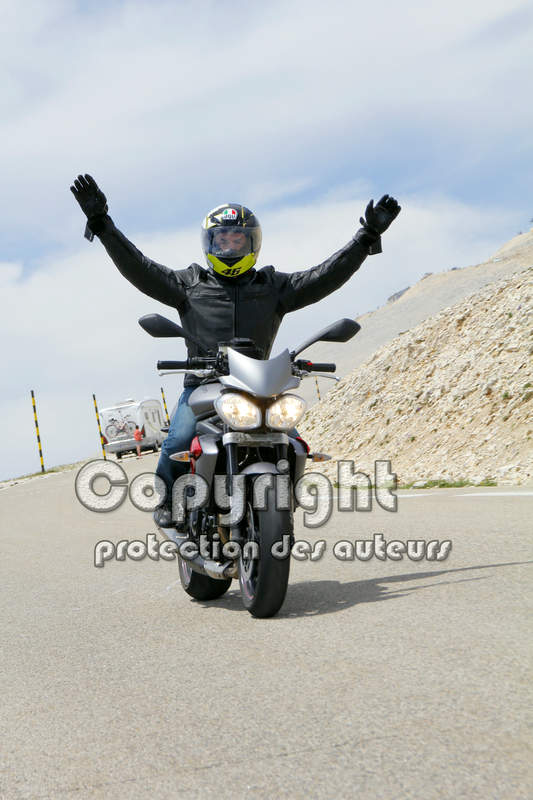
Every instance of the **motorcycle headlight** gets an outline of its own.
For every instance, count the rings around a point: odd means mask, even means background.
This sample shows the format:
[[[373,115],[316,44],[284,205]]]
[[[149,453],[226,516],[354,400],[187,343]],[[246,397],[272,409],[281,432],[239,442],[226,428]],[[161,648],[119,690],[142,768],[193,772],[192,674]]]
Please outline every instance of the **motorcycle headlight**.
[[[249,398],[242,394],[228,392],[219,396],[215,402],[215,409],[223,421],[234,429],[241,430],[250,430],[261,426],[262,416],[260,408],[253,403]]]
[[[266,425],[271,429],[283,431],[291,430],[302,418],[306,410],[306,402],[301,398],[295,395],[289,394],[285,394],[271,404],[266,413]]]

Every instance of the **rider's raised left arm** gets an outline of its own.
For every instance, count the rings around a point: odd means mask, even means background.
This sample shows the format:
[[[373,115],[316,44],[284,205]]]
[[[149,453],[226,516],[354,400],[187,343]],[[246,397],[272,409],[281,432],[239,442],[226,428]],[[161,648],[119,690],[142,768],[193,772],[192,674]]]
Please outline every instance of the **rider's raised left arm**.
[[[361,227],[356,233],[351,242],[322,263],[310,269],[293,273],[288,275],[279,276],[281,304],[285,312],[293,311],[320,300],[343,285],[361,265],[367,255],[381,253],[381,234],[385,232],[400,212],[401,208],[395,198],[386,194],[378,202],[375,207],[372,199],[368,204],[365,211],[365,216],[360,218]]]
[[[353,240],[320,264],[309,269],[288,274],[277,273],[278,278],[284,278],[281,293],[281,301],[285,312],[295,311],[308,305],[317,302],[342,286],[359,268],[367,256],[376,252],[381,252],[379,236],[370,236],[362,227],[355,235]]]

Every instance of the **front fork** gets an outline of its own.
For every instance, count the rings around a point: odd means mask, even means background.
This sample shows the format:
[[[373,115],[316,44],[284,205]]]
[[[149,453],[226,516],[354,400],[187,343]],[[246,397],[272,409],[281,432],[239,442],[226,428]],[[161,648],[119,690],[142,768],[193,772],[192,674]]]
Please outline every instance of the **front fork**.
[[[233,493],[233,477],[239,474],[238,463],[237,444],[233,443],[229,443],[225,445],[226,449],[226,492],[229,498]],[[288,449],[288,444],[274,444],[275,464],[280,474],[285,474],[289,472]],[[242,545],[245,539],[242,529],[243,521],[241,524],[230,527],[230,536],[231,540],[236,541]]]
[[[230,498],[233,494],[233,477],[238,475],[238,464],[237,445],[233,443],[229,443],[225,445],[226,449],[226,493]],[[241,531],[241,524],[230,527],[230,539],[242,545],[243,541],[243,537]]]
[[[238,474],[238,468],[237,445],[232,443],[226,444],[226,463],[227,467],[226,482],[226,492],[229,497],[231,497],[233,493],[233,476]]]

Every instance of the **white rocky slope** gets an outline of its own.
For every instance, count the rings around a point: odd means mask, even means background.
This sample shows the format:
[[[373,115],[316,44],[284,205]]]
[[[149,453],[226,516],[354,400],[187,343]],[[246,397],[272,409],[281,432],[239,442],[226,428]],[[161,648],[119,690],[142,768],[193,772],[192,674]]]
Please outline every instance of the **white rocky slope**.
[[[522,251],[511,269],[522,270],[487,285],[459,303],[445,309],[381,347],[362,365],[350,373],[318,404],[309,411],[298,429],[314,450],[331,453],[335,461],[312,466],[336,479],[338,458],[354,460],[357,469],[373,475],[375,459],[389,459],[400,483],[434,479],[482,481],[489,478],[505,484],[533,483],[533,378],[531,366],[533,353],[533,266],[524,269]],[[408,292],[396,302],[402,303]]]
[[[456,304],[495,280],[509,276],[533,264],[533,229],[527,233],[516,236],[501,248],[486,262],[462,268],[429,275],[402,293],[398,299],[357,318],[362,326],[361,332],[351,341],[344,344],[316,343],[302,355],[318,362],[336,362],[337,374],[343,376],[360,366],[375,353],[378,348],[391,341],[402,332],[409,330],[447,307]],[[314,380],[308,379],[299,390],[309,404],[316,403],[317,395]],[[333,382],[319,377],[320,389],[322,396],[331,388]],[[346,309],[345,316],[351,316],[344,297],[342,307]],[[399,285],[398,290],[406,288]]]

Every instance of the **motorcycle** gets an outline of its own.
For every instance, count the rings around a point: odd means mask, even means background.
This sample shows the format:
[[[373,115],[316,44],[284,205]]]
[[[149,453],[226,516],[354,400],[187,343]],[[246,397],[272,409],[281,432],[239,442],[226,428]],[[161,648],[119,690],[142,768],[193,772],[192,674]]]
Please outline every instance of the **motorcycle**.
[[[346,342],[360,330],[359,323],[349,319],[341,319],[317,333],[290,353],[287,349],[274,358],[262,359],[252,340],[241,338],[219,343],[216,353],[208,350],[203,343],[183,330],[180,326],[157,313],[139,318],[140,326],[153,337],[178,337],[194,342],[205,356],[190,357],[183,361],[158,361],[157,367],[161,375],[189,372],[203,379],[190,396],[189,404],[196,418],[196,433],[188,451],[172,454],[172,459],[189,463],[189,475],[199,476],[204,481],[205,497],[201,507],[184,505],[184,524],[174,528],[160,528],[161,533],[177,545],[180,580],[186,593],[198,600],[212,600],[222,596],[229,588],[233,579],[238,579],[244,607],[255,617],[264,618],[276,615],[284,601],[288,584],[293,533],[293,514],[297,504],[294,489],[303,474],[307,460],[324,461],[328,456],[313,453],[294,428],[307,410],[305,400],[292,392],[305,377],[322,374],[327,377],[337,369],[334,363],[316,363],[295,357],[317,341]],[[221,484],[231,512],[225,513],[220,506]],[[231,513],[232,504],[241,507],[241,515]]]

